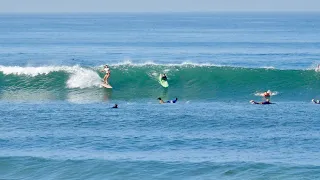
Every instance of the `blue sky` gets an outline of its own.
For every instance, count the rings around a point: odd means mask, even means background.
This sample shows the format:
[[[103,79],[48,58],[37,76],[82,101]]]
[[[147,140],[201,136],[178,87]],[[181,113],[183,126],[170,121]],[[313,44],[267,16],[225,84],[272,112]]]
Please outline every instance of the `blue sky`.
[[[30,13],[41,13],[46,12],[50,13],[61,12],[136,12],[181,12],[198,11],[202,12],[209,11],[280,11],[320,11],[320,0],[0,0],[0,13],[21,13],[25,12]]]

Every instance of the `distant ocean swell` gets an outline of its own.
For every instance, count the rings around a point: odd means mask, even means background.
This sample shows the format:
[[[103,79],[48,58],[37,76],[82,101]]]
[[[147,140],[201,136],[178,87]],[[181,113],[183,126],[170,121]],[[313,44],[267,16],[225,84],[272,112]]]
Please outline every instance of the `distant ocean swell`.
[[[110,84],[114,87],[111,98],[116,99],[135,99],[154,98],[158,96],[179,97],[187,99],[196,99],[200,100],[213,99],[245,99],[250,98],[259,92],[270,90],[276,92],[278,98],[297,100],[308,99],[315,96],[319,93],[320,85],[320,73],[313,70],[283,70],[271,68],[250,68],[232,67],[197,64],[174,64],[170,65],[150,64],[116,64],[111,67],[111,73]],[[85,92],[94,94],[109,91],[100,87],[101,80],[104,76],[99,67],[63,66],[25,67],[7,66],[0,66],[0,92],[2,99],[9,99],[10,94],[18,96],[22,93],[20,98],[27,100],[28,94],[39,92],[51,94],[51,99],[65,99],[64,94],[73,93],[80,95]],[[158,80],[159,73],[167,73],[170,85],[168,89],[164,89],[159,85]]]
[[[93,159],[89,160],[59,160],[28,157],[0,157],[0,164],[0,178],[3,179],[54,179],[106,179],[157,179],[161,177],[161,179],[236,179],[259,179],[265,177],[268,179],[316,179],[320,178],[319,172],[320,167],[309,165],[272,164],[249,162],[194,162],[173,162],[151,161],[119,161],[97,160]]]

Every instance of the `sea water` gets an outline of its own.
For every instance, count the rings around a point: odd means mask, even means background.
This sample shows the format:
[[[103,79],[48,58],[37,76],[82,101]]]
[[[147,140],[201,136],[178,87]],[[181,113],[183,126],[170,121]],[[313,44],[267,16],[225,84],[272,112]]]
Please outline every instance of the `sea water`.
[[[0,179],[320,179],[320,116],[319,105],[310,103],[313,98],[320,99],[320,73],[315,70],[320,62],[320,13],[126,13],[107,14],[0,14]],[[264,101],[258,94],[268,90],[275,92],[271,99],[273,105],[251,105],[249,100]],[[104,64],[109,64],[111,71],[110,82],[112,90],[99,87],[104,74],[101,70]],[[167,73],[169,88],[165,89],[158,83],[159,73]],[[178,98],[177,104],[158,104],[157,97],[167,100]],[[119,109],[110,108],[118,103]]]

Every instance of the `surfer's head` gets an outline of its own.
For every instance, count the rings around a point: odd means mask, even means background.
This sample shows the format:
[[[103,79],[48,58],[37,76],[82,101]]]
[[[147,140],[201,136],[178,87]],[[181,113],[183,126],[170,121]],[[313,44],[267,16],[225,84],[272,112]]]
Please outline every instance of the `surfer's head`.
[[[159,96],[158,100],[162,100]]]
[[[104,65],[105,68],[109,68],[108,67],[107,63],[106,65]]]

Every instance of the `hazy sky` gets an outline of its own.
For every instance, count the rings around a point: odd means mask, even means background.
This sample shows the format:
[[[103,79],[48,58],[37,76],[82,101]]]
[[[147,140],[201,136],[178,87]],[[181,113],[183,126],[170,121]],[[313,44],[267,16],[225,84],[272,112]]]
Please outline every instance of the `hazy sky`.
[[[197,11],[320,11],[320,0],[0,0],[0,13],[25,12],[46,12],[50,13],[55,12],[164,12],[174,12]]]

